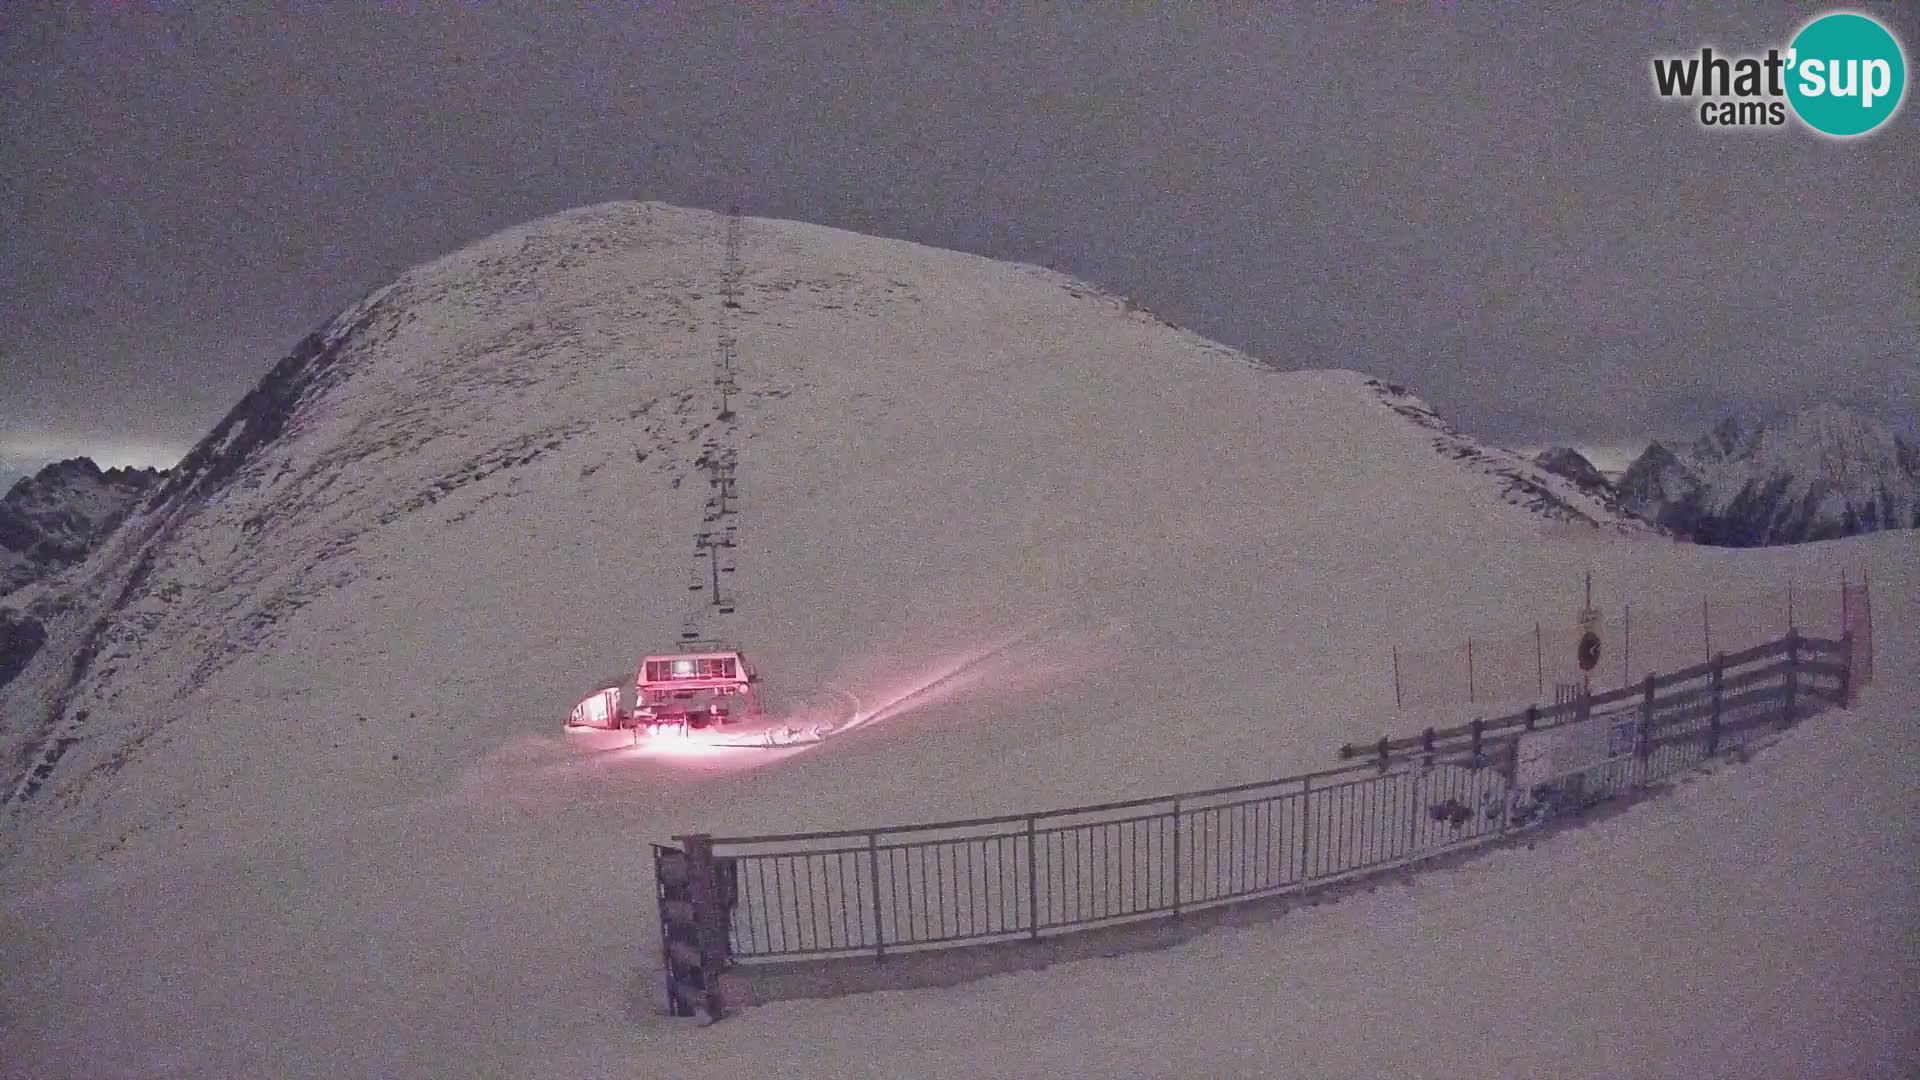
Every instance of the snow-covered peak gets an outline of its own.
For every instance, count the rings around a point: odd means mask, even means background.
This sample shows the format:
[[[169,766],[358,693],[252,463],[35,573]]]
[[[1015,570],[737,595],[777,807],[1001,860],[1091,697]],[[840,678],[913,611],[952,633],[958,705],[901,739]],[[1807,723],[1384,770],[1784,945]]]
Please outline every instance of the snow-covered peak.
[[[1565,477],[1584,489],[1597,491],[1606,489],[1609,485],[1608,478],[1584,455],[1571,447],[1552,447],[1537,453],[1533,459],[1535,464],[1549,472]]]
[[[306,338],[195,447],[89,567],[70,615],[0,701],[0,710],[41,717],[9,759],[64,754],[35,786],[93,799],[101,761],[174,775],[189,747],[225,754],[233,723],[257,724],[263,709],[328,734],[321,749],[254,745],[246,784],[351,785],[359,769],[401,758],[434,772],[564,715],[583,680],[694,635],[741,645],[788,702],[878,695],[890,676],[1047,624],[1062,658],[1105,647],[1113,625],[1136,625],[1138,656],[1194,654],[1174,678],[1126,661],[1099,678],[1137,704],[1217,694],[1241,633],[1271,634],[1273,598],[1248,587],[1250,570],[1314,565],[1359,576],[1442,544],[1477,548],[1493,537],[1536,538],[1547,521],[1620,524],[1571,483],[1464,437],[1414,399],[1350,371],[1281,372],[1061,274],[837,230],[647,204],[589,206],[506,231],[402,275]],[[189,799],[193,817],[262,826],[248,790],[224,788]],[[723,575],[696,540],[734,529]],[[1053,713],[1090,722],[1064,685]],[[734,483],[726,512],[716,508],[719,465]],[[171,821],[181,809],[157,802],[143,810]],[[1347,597],[1328,617],[1361,616]],[[1059,661],[1092,679],[1090,660]]]
[[[1681,453],[1655,442],[1630,469],[1620,485],[1627,506],[1663,524],[1707,542],[1743,546],[1821,539],[1880,529],[1920,526],[1920,456],[1879,420],[1830,402],[1770,421],[1740,415],[1723,421]]]
[[[78,457],[47,464],[32,475],[17,480],[0,500],[0,596],[78,563],[162,477],[160,470],[124,467],[102,470],[88,457]]]

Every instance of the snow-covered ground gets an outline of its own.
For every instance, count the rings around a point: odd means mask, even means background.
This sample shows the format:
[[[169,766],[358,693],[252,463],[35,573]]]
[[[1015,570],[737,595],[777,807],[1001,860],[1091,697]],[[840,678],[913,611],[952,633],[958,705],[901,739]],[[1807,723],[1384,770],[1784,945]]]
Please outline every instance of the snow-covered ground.
[[[0,830],[0,1060],[18,1076],[647,1076],[697,1068],[710,1075],[1798,1075],[1912,1042],[1894,1018],[1914,1004],[1911,728],[1920,535],[1904,532],[1796,549],[1720,552],[1548,518],[1513,504],[1503,476],[1448,455],[1352,372],[1275,373],[1047,273],[790,223],[747,223],[740,339],[738,611],[722,618],[686,585],[706,487],[696,460],[718,429],[711,402],[722,224],[710,214],[629,206],[594,208],[506,233],[405,277],[347,316],[315,382],[229,478],[206,462],[273,425],[236,422],[179,470],[187,492],[138,516],[84,568],[85,599],[0,701],[9,763],[58,738],[76,738]],[[1269,777],[1324,764],[1342,741],[1421,725],[1392,713],[1387,647],[1450,640],[1461,624],[1525,627],[1546,611],[1570,619],[1589,569],[1601,604],[1649,609],[1796,580],[1836,580],[1842,570],[1874,576],[1882,682],[1863,710],[1814,720],[1766,756],[1572,836],[1266,927],[1218,932],[1181,948],[938,991],[764,1006],[705,1030],[662,1016],[647,841],[680,832],[853,826],[1041,808]],[[575,698],[672,641],[690,616],[749,651],[781,710],[880,717],[814,748],[692,757],[636,753],[558,730]]]
[[[1902,1078],[1920,1075],[1920,798],[1912,769],[1920,757],[1920,681],[1912,677],[1913,637],[1888,645],[1908,662],[1851,711],[1822,714],[1746,762],[1723,763],[1662,796],[1576,830],[1255,927],[1222,929],[1165,951],[1086,961],[949,989],[770,1004],[660,1046],[636,1033],[626,1052],[569,1054],[532,1073],[543,1077],[636,1077],[708,1070],[717,1075],[819,1077],[1372,1077]]]

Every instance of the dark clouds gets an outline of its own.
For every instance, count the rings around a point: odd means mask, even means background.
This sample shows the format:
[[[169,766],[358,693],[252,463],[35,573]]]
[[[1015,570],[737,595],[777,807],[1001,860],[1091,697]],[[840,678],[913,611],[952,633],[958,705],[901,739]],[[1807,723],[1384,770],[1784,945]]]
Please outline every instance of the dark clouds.
[[[1617,12],[1609,5],[1502,5],[1452,14],[1436,8],[1057,9],[1033,4],[751,15],[735,5],[557,12],[547,5],[426,8],[188,6],[115,12],[10,4],[0,14],[0,153],[11,165],[0,185],[0,451],[30,441],[182,447],[200,435],[302,332],[399,270],[509,224],[581,203],[632,197],[790,217],[1058,267],[1133,295],[1165,316],[1290,367],[1356,367],[1411,384],[1473,431],[1501,441],[1620,441],[1699,424],[1727,408],[1789,406],[1816,396],[1920,398],[1917,108],[1866,141],[1829,142],[1801,130],[1703,132],[1684,104],[1653,99],[1648,58],[1711,44],[1738,52],[1783,43],[1814,8]],[[1920,18],[1877,7],[1914,53]]]

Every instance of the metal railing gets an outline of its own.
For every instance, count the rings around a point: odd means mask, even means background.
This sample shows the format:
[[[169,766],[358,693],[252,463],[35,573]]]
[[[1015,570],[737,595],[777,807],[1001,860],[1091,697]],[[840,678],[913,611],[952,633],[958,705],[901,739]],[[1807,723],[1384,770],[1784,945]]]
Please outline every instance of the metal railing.
[[[1129,920],[1157,917],[1325,884],[1471,847],[1690,769],[1720,751],[1791,723],[1827,704],[1845,704],[1850,690],[1851,642],[1790,636],[1611,693],[1342,751],[1351,765],[1282,779],[1090,806],[908,826],[759,836],[678,838],[687,847],[710,852],[724,906],[729,963],[871,955],[1049,935]],[[1587,757],[1556,762],[1555,753],[1585,746]]]

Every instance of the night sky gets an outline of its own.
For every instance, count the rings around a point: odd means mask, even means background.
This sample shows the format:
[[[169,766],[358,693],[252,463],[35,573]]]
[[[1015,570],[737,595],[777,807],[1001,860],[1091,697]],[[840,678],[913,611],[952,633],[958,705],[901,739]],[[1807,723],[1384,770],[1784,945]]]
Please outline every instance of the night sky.
[[[559,12],[556,5],[165,5],[110,8],[0,3],[0,301],[0,466],[84,452],[106,463],[168,463],[207,430],[297,339],[345,304],[415,264],[511,224],[581,204],[628,197],[786,217],[1059,268],[1135,298],[1161,315],[1287,368],[1352,367],[1407,383],[1476,435],[1510,445],[1622,446],[1699,428],[1729,410],[1789,408],[1825,397],[1906,410],[1920,399],[1920,112],[1910,99],[1889,126],[1863,139],[1831,142],[1800,127],[1710,132],[1687,103],[1655,99],[1649,60],[1710,45],[1738,54],[1782,46],[1819,7],[1546,5],[1181,8],[974,4],[750,13],[731,4]],[[1867,5],[1907,46],[1920,54],[1916,5]]]

